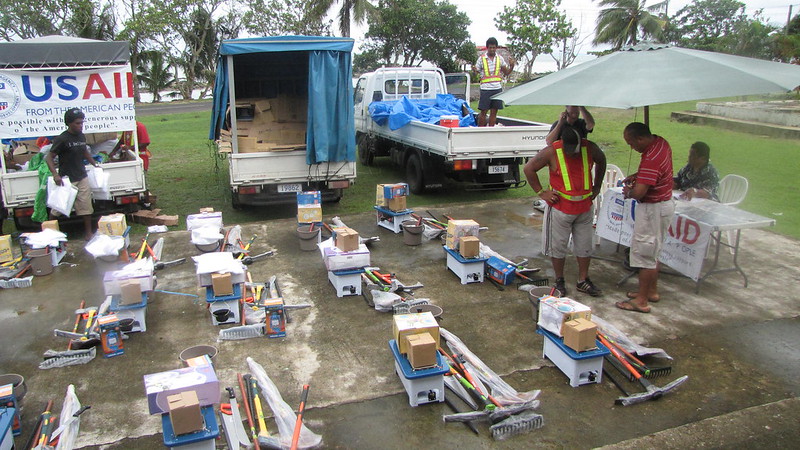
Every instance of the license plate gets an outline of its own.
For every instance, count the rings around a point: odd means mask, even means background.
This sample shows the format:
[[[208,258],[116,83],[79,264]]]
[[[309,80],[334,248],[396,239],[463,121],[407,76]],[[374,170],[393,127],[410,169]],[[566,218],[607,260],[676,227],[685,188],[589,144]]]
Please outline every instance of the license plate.
[[[277,186],[278,193],[293,193],[302,192],[302,184],[298,183],[291,184],[282,184]]]
[[[488,173],[493,174],[503,174],[508,173],[508,166],[506,165],[499,165],[495,166],[488,166]]]

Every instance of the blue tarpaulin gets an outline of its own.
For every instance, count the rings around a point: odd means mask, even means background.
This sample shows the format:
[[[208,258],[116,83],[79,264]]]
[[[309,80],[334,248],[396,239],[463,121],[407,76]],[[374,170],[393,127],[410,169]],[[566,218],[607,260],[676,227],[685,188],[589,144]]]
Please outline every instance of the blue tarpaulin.
[[[280,52],[307,52],[308,64],[308,108],[306,141],[307,149],[307,164],[314,164],[324,162],[355,161],[355,136],[351,56],[354,40],[349,38],[309,36],[280,36],[271,37],[225,40],[220,47],[214,90],[209,138],[213,140],[219,138],[219,130],[225,127],[226,111],[230,102],[228,56]],[[256,74],[248,73],[246,77],[253,78]]]
[[[382,126],[388,123],[390,130],[396,130],[415,120],[432,124],[438,124],[442,115],[454,115],[459,117],[459,127],[477,126],[474,119],[474,112],[466,101],[457,98],[450,94],[438,94],[435,100],[411,100],[404,96],[398,101],[386,101],[372,102],[369,106],[369,114],[377,124]],[[462,115],[465,108],[468,114]]]

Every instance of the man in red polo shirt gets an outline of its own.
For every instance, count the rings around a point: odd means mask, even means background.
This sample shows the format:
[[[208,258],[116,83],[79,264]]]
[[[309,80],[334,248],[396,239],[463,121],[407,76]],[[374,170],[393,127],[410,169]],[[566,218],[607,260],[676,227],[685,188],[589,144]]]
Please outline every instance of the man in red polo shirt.
[[[632,122],[624,129],[624,139],[630,147],[641,154],[641,159],[637,173],[626,178],[623,183],[623,193],[626,198],[632,198],[638,201],[635,211],[634,233],[631,244],[630,265],[638,268],[639,288],[637,292],[627,292],[628,300],[616,303],[616,307],[625,310],[646,313],[650,312],[649,302],[656,302],[660,300],[657,288],[659,269],[658,257],[675,209],[675,204],[672,198],[673,178],[672,153],[669,143],[660,136],[653,135],[647,125],[639,122]]]
[[[603,293],[589,278],[588,273],[593,245],[593,200],[600,192],[606,171],[606,156],[595,143],[581,137],[579,130],[569,125],[564,125],[561,138],[537,153],[523,168],[529,184],[537,195],[547,203],[542,230],[542,250],[544,254],[550,256],[556,278],[555,287],[564,297],[568,294],[564,277],[565,260],[568,250],[568,244],[571,236],[573,243],[573,251],[578,264],[578,277],[576,289],[580,292],[593,296],[599,296]],[[549,167],[550,189],[543,188],[537,174],[543,167]]]

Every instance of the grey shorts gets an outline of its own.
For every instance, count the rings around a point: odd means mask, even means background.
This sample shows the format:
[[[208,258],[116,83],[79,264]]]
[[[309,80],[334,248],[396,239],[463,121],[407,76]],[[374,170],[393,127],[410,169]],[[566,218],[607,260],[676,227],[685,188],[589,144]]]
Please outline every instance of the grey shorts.
[[[593,220],[594,215],[592,206],[589,211],[576,215],[566,214],[548,205],[545,209],[542,232],[542,252],[547,256],[563,260],[567,256],[570,237],[572,237],[573,247],[573,254],[577,257],[587,257],[591,256],[594,231]]]
[[[503,102],[500,100],[495,100],[491,99],[491,97],[502,92],[502,89],[486,90],[481,89],[480,92],[480,97],[479,102],[478,109],[482,111],[493,109],[503,109]]]
[[[634,232],[631,243],[630,263],[631,267],[649,269],[657,268],[658,257],[661,251],[666,234],[673,217],[675,209],[674,199],[662,202],[654,203],[637,203],[635,209]]]
[[[78,193],[74,202],[73,208],[75,212],[75,215],[81,216],[85,215],[89,215],[93,213],[92,198],[92,192],[88,177],[86,177],[81,180],[76,182],[72,182],[70,183],[78,189]],[[54,210],[51,212],[54,217],[58,217],[62,214]]]

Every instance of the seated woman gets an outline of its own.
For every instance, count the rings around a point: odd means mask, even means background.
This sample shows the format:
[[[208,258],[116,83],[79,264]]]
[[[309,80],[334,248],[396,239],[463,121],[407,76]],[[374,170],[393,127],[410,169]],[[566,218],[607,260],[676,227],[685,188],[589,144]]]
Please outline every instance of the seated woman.
[[[688,200],[695,198],[706,198],[718,201],[717,193],[720,179],[717,171],[710,162],[710,148],[706,143],[697,141],[691,146],[687,165],[682,168],[674,178],[674,189],[684,191],[680,198]]]

